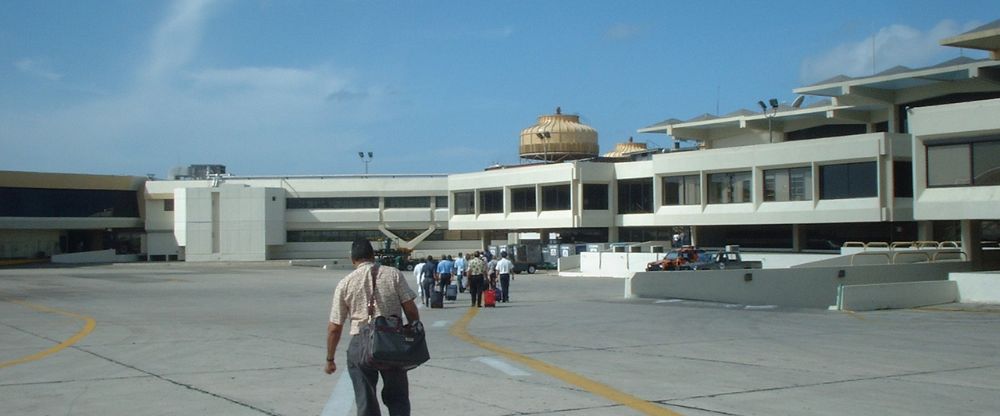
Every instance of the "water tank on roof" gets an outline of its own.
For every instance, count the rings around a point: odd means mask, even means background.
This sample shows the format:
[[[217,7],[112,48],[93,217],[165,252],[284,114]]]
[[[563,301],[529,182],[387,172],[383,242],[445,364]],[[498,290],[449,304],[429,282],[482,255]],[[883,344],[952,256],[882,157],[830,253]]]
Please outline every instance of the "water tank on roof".
[[[539,116],[537,124],[520,131],[520,158],[550,161],[558,161],[571,160],[594,157],[598,155],[599,148],[597,131],[589,126],[580,123],[579,115],[567,115],[561,113],[561,109],[557,107],[555,114]]]

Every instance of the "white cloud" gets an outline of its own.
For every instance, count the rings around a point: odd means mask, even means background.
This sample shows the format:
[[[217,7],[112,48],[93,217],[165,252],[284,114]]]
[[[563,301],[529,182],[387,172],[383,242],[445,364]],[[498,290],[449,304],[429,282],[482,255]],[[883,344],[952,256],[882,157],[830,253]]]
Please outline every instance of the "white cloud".
[[[942,39],[962,32],[979,25],[976,21],[961,25],[951,20],[943,20],[926,32],[904,25],[892,25],[880,29],[875,35],[859,41],[843,43],[820,55],[807,58],[802,62],[800,69],[801,80],[806,83],[813,83],[839,75],[858,76],[867,76],[899,65],[911,67],[918,67],[931,65],[957,55],[957,48],[943,47],[937,43]],[[976,52],[967,53],[975,56]]]
[[[34,76],[43,78],[52,81],[58,81],[62,79],[63,75],[56,72],[50,68],[47,64],[31,58],[23,58],[14,63],[14,66],[21,72]]]

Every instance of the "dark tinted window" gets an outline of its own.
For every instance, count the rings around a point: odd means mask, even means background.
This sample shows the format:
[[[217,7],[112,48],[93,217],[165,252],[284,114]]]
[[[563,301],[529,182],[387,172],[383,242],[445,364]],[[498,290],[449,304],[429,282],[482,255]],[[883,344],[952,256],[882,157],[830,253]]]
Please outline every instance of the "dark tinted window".
[[[436,196],[438,197],[433,197],[435,198],[435,202],[436,208],[444,208],[448,207],[448,197],[446,196]]]
[[[475,214],[474,199],[474,192],[470,191],[465,192],[458,192],[454,193],[454,211],[456,215],[464,215]]]
[[[536,211],[536,194],[534,186],[529,188],[515,188],[511,189],[511,212],[532,212]]]
[[[570,185],[566,184],[564,185],[542,186],[542,211],[561,210],[567,210],[571,209],[570,192]]]
[[[5,188],[0,188],[0,217],[139,217],[137,191],[99,190],[59,189],[27,188]]]
[[[484,190],[479,192],[479,214],[496,213],[503,213],[503,190]]]
[[[663,178],[663,205],[696,205],[700,204],[700,179],[699,175],[689,175],[685,176],[672,176]]]
[[[430,197],[385,197],[385,208],[430,208]]]
[[[875,161],[856,163],[820,166],[820,199],[837,199],[871,197],[877,196],[878,183],[877,168]]]
[[[893,161],[894,179],[894,193],[895,197],[913,197],[912,161]]]
[[[653,199],[652,178],[640,178],[640,179],[618,180],[618,214],[644,213],[653,213]]]
[[[319,197],[317,198],[290,198],[286,199],[286,209],[375,209],[379,208],[379,197]]]
[[[608,210],[608,185],[602,184],[583,184],[583,210]]]

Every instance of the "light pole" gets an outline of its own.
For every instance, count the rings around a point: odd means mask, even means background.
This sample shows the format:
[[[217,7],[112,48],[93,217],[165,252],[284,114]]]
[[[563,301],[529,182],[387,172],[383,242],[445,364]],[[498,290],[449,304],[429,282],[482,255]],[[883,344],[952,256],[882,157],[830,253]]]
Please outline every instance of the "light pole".
[[[547,143],[551,136],[550,132],[546,131],[547,132],[540,132],[535,134],[543,143],[544,154],[543,155],[546,164],[548,163],[547,152]]]
[[[368,165],[372,160],[373,156],[373,152],[369,151],[368,153],[367,151],[367,159],[366,156],[365,152],[358,152],[358,154],[364,164],[364,172],[366,176],[368,173]]]
[[[772,121],[776,114],[779,104],[778,100],[776,98],[772,98],[768,100],[772,110],[769,115],[767,105],[762,101],[758,101],[759,106],[761,107],[764,114],[768,118],[769,139],[769,143],[773,143],[773,134]]]

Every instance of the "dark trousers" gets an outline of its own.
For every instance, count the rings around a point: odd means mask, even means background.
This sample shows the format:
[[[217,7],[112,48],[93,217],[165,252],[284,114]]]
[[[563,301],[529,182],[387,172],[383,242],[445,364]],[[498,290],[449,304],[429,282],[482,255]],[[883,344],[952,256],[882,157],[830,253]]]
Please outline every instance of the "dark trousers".
[[[451,274],[447,274],[444,273],[440,274],[440,279],[439,284],[441,288],[442,293],[446,293],[447,287],[450,285],[451,281]]]
[[[471,275],[468,279],[470,293],[472,300],[471,306],[482,306],[482,294],[485,288],[485,279],[483,275]]]
[[[509,294],[510,274],[500,274],[500,278],[501,294],[502,297],[501,302],[508,302],[509,298]]]
[[[410,404],[408,388],[408,379],[406,370],[378,370],[363,365],[362,348],[363,337],[356,335],[351,337],[347,352],[348,370],[354,388],[357,411],[357,416],[381,416],[380,408],[376,391],[378,381],[380,374],[384,384],[381,394],[382,400],[388,408],[390,416],[410,416]]]
[[[434,284],[434,280],[431,278],[425,278],[421,282],[422,293],[424,305],[429,307],[429,303],[431,298],[431,293],[433,289]]]

